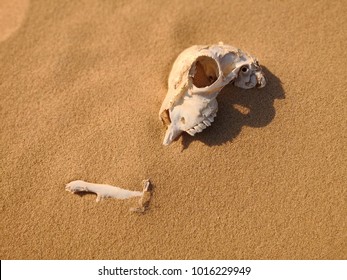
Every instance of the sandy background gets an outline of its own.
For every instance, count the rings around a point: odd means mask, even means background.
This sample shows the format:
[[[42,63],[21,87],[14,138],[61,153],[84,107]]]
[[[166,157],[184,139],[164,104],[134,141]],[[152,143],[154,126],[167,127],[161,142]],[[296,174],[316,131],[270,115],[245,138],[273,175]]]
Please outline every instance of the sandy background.
[[[347,259],[346,217],[346,140],[347,1],[159,1],[58,1],[0,0],[0,122],[1,128],[0,259]],[[158,112],[167,90],[167,78],[173,61],[183,49],[192,45],[215,43],[220,41],[236,46],[257,56],[269,79],[267,86],[260,90],[243,90],[228,85],[219,97],[219,113],[214,125],[195,137],[185,135],[169,147],[161,146],[165,130],[158,118]],[[65,184],[76,179],[112,184],[141,191],[141,179],[152,178],[155,190],[150,210],[142,216],[128,211],[137,201],[106,200],[96,204],[94,195],[77,196],[64,191]]]

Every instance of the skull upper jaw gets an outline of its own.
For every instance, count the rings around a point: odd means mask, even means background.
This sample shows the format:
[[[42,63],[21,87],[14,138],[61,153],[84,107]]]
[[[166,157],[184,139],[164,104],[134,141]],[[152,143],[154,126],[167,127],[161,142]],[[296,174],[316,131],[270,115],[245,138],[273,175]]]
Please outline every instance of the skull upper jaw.
[[[205,97],[198,95],[191,95],[187,92],[182,102],[171,108],[167,111],[170,121],[167,127],[167,130],[164,137],[163,145],[168,145],[181,135],[183,132],[187,132],[192,135],[200,131],[194,131],[194,128],[201,130],[197,126],[203,129],[208,127],[202,123],[209,124],[213,121],[218,109],[218,103],[216,99],[216,95]]]

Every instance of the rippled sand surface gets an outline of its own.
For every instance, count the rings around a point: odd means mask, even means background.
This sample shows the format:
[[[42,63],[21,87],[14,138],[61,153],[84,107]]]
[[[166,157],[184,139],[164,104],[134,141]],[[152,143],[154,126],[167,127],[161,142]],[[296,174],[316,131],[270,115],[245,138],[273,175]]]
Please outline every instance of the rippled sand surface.
[[[20,1],[3,0],[0,5],[0,206],[0,259],[346,259],[346,80],[347,6],[345,1],[164,1]],[[242,90],[231,85],[226,87],[218,98],[219,111],[214,125],[195,137],[185,135],[168,147],[161,146],[165,130],[158,118],[158,112],[167,90],[167,79],[172,63],[180,52],[191,45],[216,43],[221,40],[257,56],[268,78],[268,86],[259,90]],[[115,185],[132,190],[142,190],[141,181],[149,177],[155,186],[149,210],[144,215],[128,211],[137,201],[104,200],[96,204],[94,194],[80,196],[68,194],[64,188],[69,181],[78,180]]]

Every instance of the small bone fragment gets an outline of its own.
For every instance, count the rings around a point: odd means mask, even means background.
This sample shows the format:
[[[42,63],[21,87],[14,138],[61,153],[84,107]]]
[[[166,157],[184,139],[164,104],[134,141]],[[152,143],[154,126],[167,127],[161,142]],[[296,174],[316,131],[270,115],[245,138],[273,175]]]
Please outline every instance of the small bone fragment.
[[[67,192],[68,191],[72,193],[85,192],[89,192],[97,194],[96,202],[98,202],[103,199],[106,198],[127,199],[135,197],[140,197],[139,204],[139,208],[131,208],[130,211],[140,212],[144,212],[149,206],[149,202],[151,197],[151,193],[152,187],[149,179],[145,179],[147,180],[143,180],[143,191],[132,191],[118,187],[104,184],[99,184],[91,183],[80,180],[73,181],[67,184],[65,188]]]
[[[134,208],[130,208],[130,211],[140,213],[144,213],[149,207],[150,202],[152,197],[152,193],[153,187],[149,179],[147,179],[142,181],[143,187],[143,194],[138,202],[138,207]]]

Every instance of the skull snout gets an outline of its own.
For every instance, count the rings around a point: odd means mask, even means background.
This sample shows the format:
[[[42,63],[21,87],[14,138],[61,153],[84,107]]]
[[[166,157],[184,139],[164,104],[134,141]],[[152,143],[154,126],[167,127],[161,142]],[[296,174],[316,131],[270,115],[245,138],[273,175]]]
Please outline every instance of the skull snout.
[[[168,127],[164,137],[163,144],[164,145],[166,146],[172,143],[182,132],[175,124],[171,123]]]

